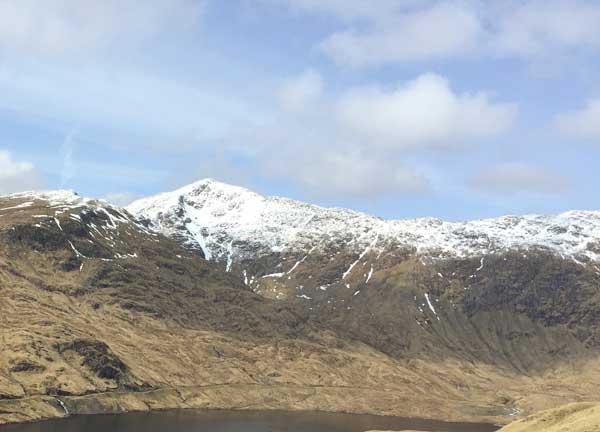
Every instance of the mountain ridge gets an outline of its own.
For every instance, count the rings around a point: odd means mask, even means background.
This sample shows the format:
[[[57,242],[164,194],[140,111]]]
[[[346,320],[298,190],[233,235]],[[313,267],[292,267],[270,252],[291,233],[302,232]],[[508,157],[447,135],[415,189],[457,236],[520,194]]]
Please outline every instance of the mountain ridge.
[[[278,196],[264,196],[249,189],[220,182],[211,178],[206,178],[174,190],[138,199],[126,206],[115,205],[103,199],[84,197],[71,190],[26,191],[1,195],[0,198],[9,199],[24,198],[47,199],[50,205],[78,204],[83,205],[94,202],[110,208],[126,210],[135,216],[140,216],[156,222],[156,214],[160,212],[169,212],[171,206],[178,204],[181,198],[200,189],[213,188],[218,190],[217,198],[229,193],[230,197],[239,196],[249,196],[260,201],[282,203],[292,208],[297,207],[311,210],[316,214],[320,212],[360,219],[369,221],[371,225],[392,225],[392,229],[376,231],[381,226],[367,227],[376,232],[376,236],[393,236],[413,228],[417,234],[421,228],[434,230],[444,225],[454,228],[477,224],[482,224],[482,229],[494,224],[503,225],[507,232],[519,224],[530,222],[541,226],[545,225],[556,230],[553,234],[564,234],[565,225],[581,222],[589,225],[577,230],[583,231],[594,223],[599,227],[582,233],[585,240],[600,241],[600,211],[590,210],[570,210],[558,213],[542,214],[507,215],[460,221],[448,221],[435,217],[388,219],[363,212],[341,207],[326,207]],[[556,249],[539,239],[528,242],[521,238],[513,244],[506,243],[498,248],[543,246],[558,253],[565,252],[569,256],[581,254],[594,261],[600,261],[600,255],[595,251],[590,251],[578,245],[569,252]],[[483,246],[473,251],[473,255],[484,255],[495,249],[487,250]],[[455,255],[466,256],[470,251],[462,249]],[[459,235],[458,230],[448,230],[453,234]],[[407,245],[412,245],[410,239],[404,239]],[[233,208],[241,203],[231,202]],[[574,239],[565,239],[570,243]],[[448,248],[441,251],[449,252]],[[214,193],[210,198],[216,198]]]
[[[232,255],[231,244],[237,241],[254,241],[257,247],[274,251],[294,248],[294,241],[302,247],[318,247],[322,241],[342,241],[357,248],[380,249],[385,242],[396,242],[399,246],[413,248],[418,253],[464,257],[481,256],[508,249],[542,248],[579,261],[600,261],[600,211],[570,211],[552,215],[505,216],[464,222],[448,222],[435,218],[423,218],[387,220],[352,210],[337,208],[328,208],[280,197],[266,197],[246,189],[207,179],[189,185],[177,190],[138,200],[126,207],[131,213],[149,220],[163,233],[180,235],[189,245],[195,245],[211,258],[220,259]]]

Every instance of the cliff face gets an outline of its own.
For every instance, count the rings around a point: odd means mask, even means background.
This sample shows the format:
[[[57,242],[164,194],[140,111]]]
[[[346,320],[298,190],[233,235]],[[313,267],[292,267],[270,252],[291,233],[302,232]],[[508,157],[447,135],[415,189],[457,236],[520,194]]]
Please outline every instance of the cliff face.
[[[337,410],[456,420],[508,421],[516,415],[572,400],[593,398],[600,383],[598,348],[598,274],[589,224],[578,230],[585,241],[552,247],[487,247],[484,254],[477,246],[482,238],[463,228],[465,251],[457,254],[447,247],[423,248],[404,237],[375,235],[369,221],[383,221],[342,210],[357,217],[346,222],[323,238],[319,232],[294,226],[289,217],[277,226],[292,227],[295,234],[252,222],[268,241],[257,235],[235,235],[231,228],[217,232],[209,222],[203,227],[178,207],[165,218],[134,217],[129,211],[64,192],[19,195],[0,198],[0,422],[24,421],[80,413],[183,407]],[[315,227],[330,223],[333,216],[321,216]],[[229,209],[248,210],[229,202]]]

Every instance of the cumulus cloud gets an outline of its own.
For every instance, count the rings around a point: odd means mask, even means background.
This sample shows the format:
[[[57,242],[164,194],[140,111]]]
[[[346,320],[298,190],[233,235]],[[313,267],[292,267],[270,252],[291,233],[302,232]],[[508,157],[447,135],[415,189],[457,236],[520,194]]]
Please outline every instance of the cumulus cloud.
[[[600,3],[581,0],[531,0],[515,4],[510,2],[507,9],[500,13],[491,44],[495,51],[502,55],[527,57],[545,55],[556,55],[558,51],[577,50],[583,48],[600,48]]]
[[[76,0],[46,0],[41,3],[35,0],[6,0],[0,2],[0,49],[38,54],[54,54],[78,52],[125,42],[153,35],[167,25],[175,22],[179,25],[192,22],[202,11],[204,2],[200,0],[150,0],[142,2],[131,0],[80,1]]]
[[[342,28],[334,31],[318,44],[318,49],[340,64],[355,66],[377,66],[392,63],[436,60],[467,56],[508,57],[530,60],[576,54],[584,50],[597,51],[600,47],[600,3],[587,0],[507,0],[488,2],[477,0],[456,1],[450,0],[433,1],[385,0],[376,3],[359,0],[263,0],[287,5],[291,10],[314,14],[324,14],[337,18]]]
[[[424,74],[413,80],[387,88],[376,86],[356,87],[337,93],[330,91],[315,70],[309,70],[284,82],[277,95],[283,108],[272,125],[252,130],[247,134],[232,141],[245,143],[247,154],[260,165],[262,173],[295,182],[311,192],[323,195],[342,194],[346,196],[369,197],[394,193],[407,194],[422,194],[431,191],[431,184],[418,163],[419,156],[426,151],[459,151],[500,133],[511,127],[516,108],[511,104],[493,102],[485,93],[460,93],[453,90],[447,79],[436,74]]]
[[[523,193],[539,193],[548,194],[559,193],[565,190],[568,186],[568,182],[562,177],[538,167],[531,166],[524,163],[505,163],[489,168],[482,172],[472,180],[471,184],[474,188],[485,191],[496,193],[508,194]]]
[[[483,31],[479,20],[472,12],[453,5],[440,5],[433,8],[399,15],[395,20],[386,20],[368,30],[351,30],[334,33],[321,43],[319,48],[339,63],[354,66],[376,65],[390,62],[421,61],[436,58],[446,58],[465,54],[473,49],[477,40],[483,36]]]
[[[323,154],[315,163],[303,165],[299,173],[302,184],[307,188],[317,194],[341,194],[341,196],[352,196],[362,198],[369,198],[389,194],[415,194],[420,195],[430,192],[431,186],[428,179],[416,170],[402,162],[393,159],[371,158],[342,151]]]
[[[291,132],[295,134],[294,140],[286,139],[282,130],[279,134],[281,139],[271,138],[270,145],[264,153],[260,155],[261,172],[273,177],[278,177],[301,186],[305,190],[314,195],[327,197],[334,196],[361,198],[371,198],[389,194],[420,195],[429,193],[431,189],[429,181],[419,170],[406,160],[393,154],[383,155],[369,150],[367,144],[353,145],[338,141],[331,131],[321,131],[317,133],[302,134],[298,126]],[[313,126],[304,124],[307,129]]]
[[[398,148],[431,146],[442,147],[455,147],[463,145],[469,138],[494,135],[510,127],[517,109],[513,104],[493,103],[485,93],[467,94],[458,94],[453,92],[447,79],[436,74],[424,74],[412,81],[400,84],[396,88],[389,90],[374,87],[351,89],[336,102],[336,116],[344,131],[360,137],[364,140],[375,144]]]
[[[564,132],[580,138],[595,140],[600,140],[600,99],[593,99],[588,102],[586,106],[580,110],[562,114],[557,117],[556,122],[559,128]]]
[[[34,190],[43,187],[43,183],[41,177],[35,168],[34,165],[28,162],[19,162],[14,160],[8,152],[0,150],[0,194],[5,194],[28,190]]]

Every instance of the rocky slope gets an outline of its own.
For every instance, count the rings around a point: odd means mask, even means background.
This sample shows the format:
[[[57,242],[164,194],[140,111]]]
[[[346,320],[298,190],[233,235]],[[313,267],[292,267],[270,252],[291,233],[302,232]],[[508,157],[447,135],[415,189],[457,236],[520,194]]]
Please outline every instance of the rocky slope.
[[[516,416],[575,400],[593,400],[600,382],[600,358],[598,354],[599,289],[593,213],[556,217],[550,232],[544,218],[526,218],[521,244],[501,243],[507,236],[486,226],[474,234],[477,224],[499,227],[497,220],[457,226],[436,221],[387,222],[347,210],[329,210],[281,199],[266,199],[245,190],[204,181],[184,190],[134,204],[126,210],[66,192],[11,195],[0,199],[0,422],[24,421],[70,414],[182,407],[336,410],[455,420],[507,422]],[[412,233],[406,226],[422,226]],[[530,221],[540,234],[534,237]],[[547,239],[534,244],[531,237]]]

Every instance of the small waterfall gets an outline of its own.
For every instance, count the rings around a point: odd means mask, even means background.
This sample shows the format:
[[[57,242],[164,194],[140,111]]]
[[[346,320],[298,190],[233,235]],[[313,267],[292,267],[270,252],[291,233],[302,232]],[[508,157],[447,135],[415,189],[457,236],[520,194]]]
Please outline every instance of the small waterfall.
[[[70,414],[68,409],[63,401],[57,398],[56,399],[59,404],[60,404],[64,411],[67,416]]]

